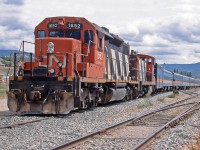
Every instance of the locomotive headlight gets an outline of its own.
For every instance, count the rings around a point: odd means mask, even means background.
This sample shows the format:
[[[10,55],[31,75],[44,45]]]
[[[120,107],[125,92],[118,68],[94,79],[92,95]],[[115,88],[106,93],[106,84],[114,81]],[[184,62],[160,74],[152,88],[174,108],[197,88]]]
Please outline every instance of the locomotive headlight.
[[[62,63],[59,61],[57,64],[57,65],[59,68],[58,76],[63,76],[62,67]]]
[[[20,61],[18,64],[19,68],[18,69],[18,76],[23,76],[23,71],[22,66],[23,68],[23,63]]]
[[[55,72],[55,69],[53,68],[52,68],[48,71],[52,74],[56,73]]]
[[[48,48],[47,53],[53,53],[54,51],[54,43],[52,42],[50,42],[47,44]]]
[[[62,67],[62,63],[60,62],[57,63],[57,64],[60,69]]]

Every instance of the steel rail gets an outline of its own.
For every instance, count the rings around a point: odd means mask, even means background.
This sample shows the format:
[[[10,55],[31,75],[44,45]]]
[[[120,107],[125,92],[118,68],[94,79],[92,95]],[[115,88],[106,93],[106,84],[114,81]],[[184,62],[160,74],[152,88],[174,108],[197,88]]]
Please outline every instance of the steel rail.
[[[94,137],[92,136],[98,135],[107,131],[113,129],[123,126],[128,125],[126,124],[134,123],[136,121],[141,119],[145,117],[153,114],[157,112],[162,111],[173,108],[183,106],[183,105],[194,104],[192,103],[183,104],[175,106],[173,105],[178,104],[186,101],[187,100],[191,99],[196,97],[197,96],[192,96],[188,98],[186,98],[177,102],[175,102],[165,106],[151,111],[140,115],[136,117],[134,117],[125,121],[123,121],[119,123],[114,124],[99,130],[93,132],[85,135],[81,137],[75,139],[71,141],[69,141],[63,144],[53,148],[50,150],[65,150],[67,148],[72,147],[78,144],[79,143],[81,143],[88,139]]]
[[[199,93],[193,92],[191,91],[187,92],[189,91],[184,91],[180,90],[180,92],[190,95],[195,94],[199,95]]]
[[[177,104],[181,103],[186,101],[197,97],[199,95],[196,95],[189,97],[178,101],[167,105],[163,107],[162,108],[171,106]]]
[[[185,111],[175,117],[160,128],[150,135],[145,139],[137,145],[131,149],[135,150],[139,150],[145,148],[153,139],[164,131],[169,127],[175,124],[177,124],[177,121],[179,121],[184,117],[192,113],[196,110],[199,110],[200,109],[200,105],[199,105],[200,103],[198,102],[199,103],[195,104],[191,107]]]
[[[8,125],[0,127],[0,129],[11,128],[12,128],[22,125],[30,123],[39,122],[40,121],[50,119],[48,118],[41,118],[43,119],[38,119],[30,121],[23,122],[11,124],[12,125]]]
[[[193,94],[188,92],[182,91],[178,91],[183,93],[186,94],[191,95]]]

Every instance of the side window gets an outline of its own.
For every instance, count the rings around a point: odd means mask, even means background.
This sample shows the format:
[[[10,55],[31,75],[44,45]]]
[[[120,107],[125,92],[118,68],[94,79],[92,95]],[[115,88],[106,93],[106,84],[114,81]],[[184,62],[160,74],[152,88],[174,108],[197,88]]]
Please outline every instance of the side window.
[[[98,37],[98,50],[101,51],[103,50],[103,42],[104,34],[98,31],[97,33]]]
[[[49,37],[64,37],[64,35],[63,31],[50,31],[49,33]]]
[[[103,42],[102,38],[98,38],[98,48],[101,49],[102,49],[102,40]]]
[[[45,31],[41,30],[37,31],[37,36],[38,38],[42,38],[45,37]]]
[[[66,37],[70,38],[74,38],[75,39],[80,40],[81,36],[81,35],[80,31],[76,31],[70,30],[66,32]]]
[[[86,30],[84,33],[84,43],[90,44],[89,43],[89,41],[93,41],[93,31],[91,30]],[[91,44],[92,44],[92,43],[91,42]]]

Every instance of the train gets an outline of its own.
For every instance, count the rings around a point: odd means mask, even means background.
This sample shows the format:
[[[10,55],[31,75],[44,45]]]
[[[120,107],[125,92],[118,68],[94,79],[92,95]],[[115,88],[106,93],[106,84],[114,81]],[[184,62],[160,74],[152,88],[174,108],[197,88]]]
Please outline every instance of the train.
[[[77,109],[83,109],[119,100],[131,100],[145,95],[162,91],[166,91],[183,89],[187,89],[191,87],[195,87],[200,85],[200,80],[178,74],[164,69],[161,65],[157,64],[155,58],[152,56],[138,53],[130,48],[129,44],[117,35],[110,32],[108,28],[99,26],[82,17],[65,17],[52,17],[46,18],[36,26],[34,31],[35,39],[34,45],[35,47],[34,53],[21,53],[14,53],[14,74],[9,77],[9,90],[7,93],[9,110],[16,113],[29,113],[52,114],[67,114],[71,111]]]

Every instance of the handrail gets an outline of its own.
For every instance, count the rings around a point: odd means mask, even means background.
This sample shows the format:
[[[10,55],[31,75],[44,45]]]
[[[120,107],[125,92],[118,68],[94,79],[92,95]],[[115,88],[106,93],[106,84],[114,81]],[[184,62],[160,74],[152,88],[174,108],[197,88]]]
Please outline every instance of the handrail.
[[[32,44],[34,45],[35,43],[27,41],[24,41],[24,39],[21,43],[20,48],[21,50],[21,44],[23,47],[22,46],[23,56],[23,62],[24,60],[24,49],[25,43]]]
[[[35,43],[27,41],[22,40],[24,41],[21,42],[18,52],[19,50],[19,53],[22,48],[23,56],[23,62],[24,60],[24,43],[35,44]],[[9,68],[7,72],[6,78],[6,82],[7,84],[7,79],[9,74],[11,65],[12,63],[11,62],[12,54],[13,54],[15,53],[10,53],[10,61]],[[17,53],[16,52],[16,54],[17,54]],[[15,71],[15,68],[14,69]]]

